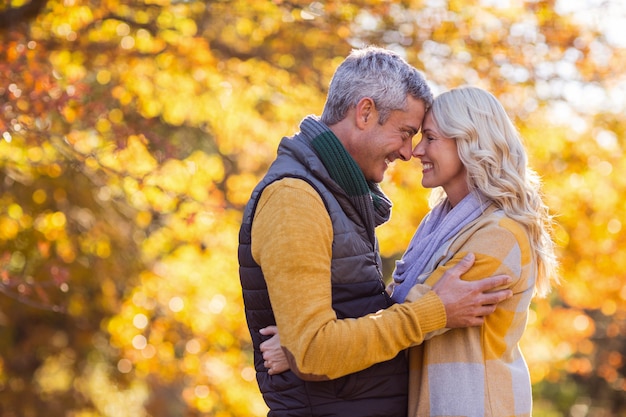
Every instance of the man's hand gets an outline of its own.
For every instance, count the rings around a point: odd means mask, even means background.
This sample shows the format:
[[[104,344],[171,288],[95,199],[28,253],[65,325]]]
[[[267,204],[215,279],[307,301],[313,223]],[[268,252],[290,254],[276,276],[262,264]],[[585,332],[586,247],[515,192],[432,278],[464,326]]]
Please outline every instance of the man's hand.
[[[273,335],[271,338],[265,341],[260,344],[260,349],[263,354],[264,365],[268,370],[268,375],[274,375],[279,374],[290,369],[290,366],[280,344],[280,340],[277,327],[275,326],[269,326],[258,331],[263,335]]]
[[[469,270],[474,262],[474,255],[469,253],[456,265],[447,271],[433,287],[433,289],[441,299],[445,306],[447,318],[446,328],[452,328],[478,326],[484,323],[484,317],[494,312],[498,303],[511,297],[513,291],[506,289],[490,292],[495,288],[511,283],[511,277],[500,275],[476,281],[465,281],[460,279],[461,275]]]

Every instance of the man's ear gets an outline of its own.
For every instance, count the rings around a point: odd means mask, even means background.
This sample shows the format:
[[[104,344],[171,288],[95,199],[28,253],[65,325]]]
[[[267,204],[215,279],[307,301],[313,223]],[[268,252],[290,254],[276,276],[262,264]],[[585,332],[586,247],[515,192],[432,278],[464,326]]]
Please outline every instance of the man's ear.
[[[356,108],[356,122],[357,126],[361,129],[366,129],[367,125],[373,123],[371,122],[376,122],[378,116],[375,104],[372,98],[368,97],[364,97],[357,103]]]

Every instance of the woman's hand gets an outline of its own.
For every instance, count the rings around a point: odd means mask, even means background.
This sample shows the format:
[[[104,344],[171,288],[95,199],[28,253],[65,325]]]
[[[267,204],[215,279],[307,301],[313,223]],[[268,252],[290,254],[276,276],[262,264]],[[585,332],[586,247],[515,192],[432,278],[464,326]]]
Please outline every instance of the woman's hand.
[[[273,335],[271,338],[261,343],[260,348],[263,355],[264,365],[268,370],[268,375],[277,375],[290,369],[290,366],[280,344],[280,340],[277,327],[275,326],[269,326],[258,331],[263,335]]]

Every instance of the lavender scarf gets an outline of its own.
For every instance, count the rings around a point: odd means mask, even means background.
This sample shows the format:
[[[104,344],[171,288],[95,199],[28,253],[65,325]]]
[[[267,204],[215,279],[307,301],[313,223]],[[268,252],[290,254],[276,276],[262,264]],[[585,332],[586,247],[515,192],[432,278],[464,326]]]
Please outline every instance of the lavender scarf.
[[[488,206],[489,202],[479,198],[473,193],[469,193],[462,201],[452,208],[447,198],[436,205],[421,222],[401,260],[397,261],[393,276],[396,286],[392,295],[392,299],[399,303],[404,301],[410,289],[416,284],[423,282],[426,277],[419,277],[425,272],[432,272],[424,270],[433,262],[432,258],[439,248],[451,239],[465,226],[479,217]]]

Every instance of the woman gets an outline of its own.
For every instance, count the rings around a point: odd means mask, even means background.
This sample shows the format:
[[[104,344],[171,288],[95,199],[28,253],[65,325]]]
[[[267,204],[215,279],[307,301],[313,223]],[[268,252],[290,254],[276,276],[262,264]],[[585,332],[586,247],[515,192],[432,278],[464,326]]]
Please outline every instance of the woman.
[[[413,156],[421,160],[423,171],[422,186],[435,189],[430,197],[434,207],[421,223],[402,259],[398,261],[393,276],[393,299],[400,302],[417,298],[423,287],[418,284],[434,285],[446,270],[456,264],[468,253],[474,253],[476,259],[473,268],[462,277],[468,281],[495,274],[506,274],[514,279],[510,286],[514,293],[513,297],[499,304],[494,313],[486,317],[483,326],[449,330],[410,349],[409,416],[531,416],[532,398],[529,373],[518,344],[526,325],[529,306],[533,295],[545,296],[556,278],[556,261],[551,233],[551,218],[541,199],[538,176],[527,167],[527,156],[520,137],[504,109],[492,94],[476,87],[462,87],[444,93],[437,97],[424,119],[422,139],[414,149]]]
[[[545,296],[556,278],[556,261],[551,233],[552,220],[541,198],[539,178],[528,166],[526,153],[520,137],[502,106],[492,94],[476,87],[460,87],[439,95],[425,116],[421,140],[413,150],[413,156],[421,160],[423,172],[422,186],[434,189],[431,197],[432,209],[422,221],[401,260],[397,262],[390,290],[395,301],[414,300],[438,281],[444,273],[470,252],[475,256],[474,266],[462,277],[468,281],[498,274],[510,275],[514,281],[509,284],[514,296],[498,304],[495,312],[486,317],[483,326],[453,329],[433,334],[423,344],[410,349],[409,416],[531,416],[532,398],[529,373],[518,344],[526,325],[529,306],[533,295]],[[282,353],[268,343],[263,356],[277,362]]]

